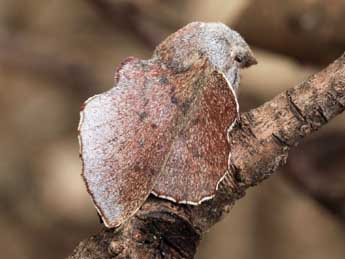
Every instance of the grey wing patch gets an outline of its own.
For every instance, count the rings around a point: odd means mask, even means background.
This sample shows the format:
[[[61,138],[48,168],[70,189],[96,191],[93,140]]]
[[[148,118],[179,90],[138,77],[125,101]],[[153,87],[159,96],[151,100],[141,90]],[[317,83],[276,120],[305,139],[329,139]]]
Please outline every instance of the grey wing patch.
[[[83,177],[94,203],[104,222],[107,227],[117,227],[137,211],[150,193],[157,178],[160,170],[162,157],[166,152],[170,132],[169,123],[174,117],[174,110],[171,104],[170,97],[166,92],[161,90],[159,79],[154,76],[159,74],[156,67],[144,64],[138,60],[131,60],[122,66],[118,71],[116,87],[102,94],[94,96],[87,101],[81,113],[79,135],[83,165]]]
[[[138,210],[152,190],[157,180],[175,137],[177,128],[188,109],[189,100],[193,97],[198,83],[190,82],[189,78],[196,78],[195,73],[201,69],[196,69],[177,75],[173,72],[165,69],[154,63],[132,59],[128,62],[123,64],[116,75],[116,86],[109,91],[89,99],[81,113],[79,133],[83,166],[83,177],[95,205],[107,227],[115,227],[121,224]]]

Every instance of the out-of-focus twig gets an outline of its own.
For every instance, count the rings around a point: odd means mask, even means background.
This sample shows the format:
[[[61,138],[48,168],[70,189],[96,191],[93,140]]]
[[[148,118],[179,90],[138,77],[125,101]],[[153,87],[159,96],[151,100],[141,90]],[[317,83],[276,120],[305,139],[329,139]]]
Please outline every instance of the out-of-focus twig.
[[[9,38],[4,40],[4,36],[0,41],[0,67],[9,69],[10,68],[21,70],[26,73],[35,74],[42,78],[52,79],[56,81],[60,86],[73,93],[77,93],[78,96],[83,99],[93,94],[92,86],[97,84],[98,80],[94,77],[87,66],[82,64],[46,53],[43,53],[28,47],[28,44],[23,44],[20,40]]]
[[[294,150],[291,152],[287,166],[283,169],[284,174],[290,182],[298,186],[300,190],[304,192],[319,203],[337,217],[345,224],[345,137],[345,133],[334,133],[329,135],[324,136],[308,141],[298,149]]]
[[[254,0],[232,26],[252,45],[258,46],[258,47],[285,54],[295,58],[302,63],[311,63],[321,65],[325,65],[338,56],[344,51],[345,41],[345,2],[342,0],[320,1],[305,1],[293,0],[287,1],[265,0]]]
[[[156,30],[149,30],[144,24],[144,19],[142,19],[140,11],[134,3],[129,2],[112,2],[105,0],[86,0],[99,14],[101,18],[108,22],[112,26],[133,33],[147,48],[152,49],[162,40],[163,34]]]

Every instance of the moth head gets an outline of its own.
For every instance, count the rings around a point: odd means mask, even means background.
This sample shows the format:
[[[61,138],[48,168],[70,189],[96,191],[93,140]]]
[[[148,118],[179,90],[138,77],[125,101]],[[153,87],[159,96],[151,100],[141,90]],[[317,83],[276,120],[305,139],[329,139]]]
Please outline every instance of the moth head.
[[[178,71],[185,71],[202,57],[207,57],[211,64],[218,70],[224,73],[234,90],[237,91],[240,81],[239,70],[248,67],[257,63],[257,62],[250,48],[240,34],[221,23],[214,23],[194,22],[189,24],[170,36],[157,47],[154,53],[153,58],[159,59],[171,69]]]

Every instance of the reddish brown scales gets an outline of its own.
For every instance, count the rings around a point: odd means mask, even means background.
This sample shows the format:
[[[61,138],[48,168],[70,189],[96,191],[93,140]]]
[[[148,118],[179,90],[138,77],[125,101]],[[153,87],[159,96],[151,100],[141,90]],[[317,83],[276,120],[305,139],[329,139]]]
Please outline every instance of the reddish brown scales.
[[[183,124],[189,120],[191,106],[193,111],[198,109],[195,104],[211,73],[210,67],[205,59],[201,59],[190,70],[180,74],[171,74],[171,70],[164,70],[158,64],[131,59],[120,68],[116,87],[103,94],[91,98],[85,104],[80,125],[80,139],[83,162],[83,176],[95,204],[105,223],[109,227],[117,226],[134,213],[145,200],[152,190],[162,169],[173,142],[183,129]]]
[[[227,139],[227,132],[229,127],[231,127],[238,115],[238,107],[235,95],[231,87],[222,73],[215,71],[208,74],[197,93],[191,110],[185,118],[183,126],[177,135],[172,145],[170,153],[156,184],[152,192],[157,196],[171,200],[175,202],[196,205],[214,196],[219,183],[225,174],[228,168],[230,149],[230,145]]]
[[[230,152],[230,146],[227,139],[227,131],[234,123],[238,115],[238,105],[236,95],[233,89],[237,89],[239,68],[244,65],[235,62],[236,55],[242,55],[244,61],[249,60],[251,53],[248,47],[238,34],[221,24],[192,23],[174,34],[157,47],[152,60],[142,60],[130,57],[120,65],[115,74],[115,86],[110,90],[87,100],[82,110],[79,128],[79,136],[83,166],[83,177],[95,205],[107,227],[116,227],[137,211],[151,192],[161,197],[174,201],[196,205],[214,196],[219,183],[227,171]],[[230,85],[226,78],[232,79],[235,85]]]

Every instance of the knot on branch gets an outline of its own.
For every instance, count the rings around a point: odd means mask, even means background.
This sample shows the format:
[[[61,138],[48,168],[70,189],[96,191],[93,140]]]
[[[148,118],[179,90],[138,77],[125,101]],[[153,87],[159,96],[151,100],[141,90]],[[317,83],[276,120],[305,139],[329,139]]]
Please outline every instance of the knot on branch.
[[[169,208],[169,202],[167,202],[167,206],[160,209],[152,209],[155,205],[155,200],[153,197],[138,214],[126,224],[117,231],[109,243],[108,250],[109,254],[118,258],[138,258],[193,258],[200,239],[200,234],[188,220],[178,215],[173,211],[173,207]]]

